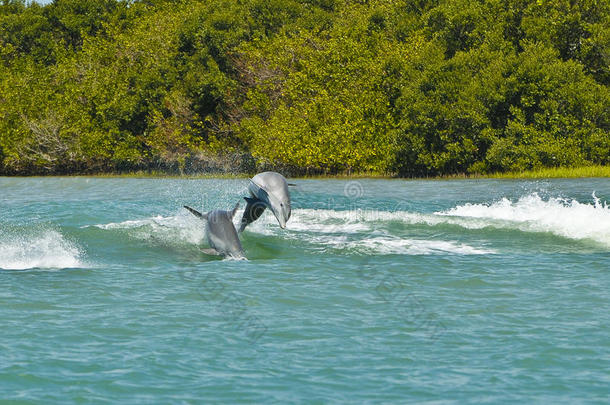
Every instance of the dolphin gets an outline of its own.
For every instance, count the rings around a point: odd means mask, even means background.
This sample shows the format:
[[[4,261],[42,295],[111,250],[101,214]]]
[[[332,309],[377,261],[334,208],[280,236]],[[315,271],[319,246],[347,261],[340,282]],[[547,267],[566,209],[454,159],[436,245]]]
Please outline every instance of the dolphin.
[[[200,219],[207,221],[207,240],[212,249],[205,249],[204,252],[210,254],[215,254],[240,259],[245,258],[244,252],[236,230],[232,220],[239,206],[238,202],[232,211],[216,210],[203,214],[192,208],[185,206],[184,207]]]
[[[281,174],[269,171],[260,173],[252,178],[248,187],[250,197],[245,197],[247,204],[242,217],[240,227],[238,232],[242,232],[248,225],[258,219],[262,214],[266,208],[269,208],[275,216],[281,228],[284,229],[291,214],[291,203],[290,194],[288,188],[289,185],[286,180]]]

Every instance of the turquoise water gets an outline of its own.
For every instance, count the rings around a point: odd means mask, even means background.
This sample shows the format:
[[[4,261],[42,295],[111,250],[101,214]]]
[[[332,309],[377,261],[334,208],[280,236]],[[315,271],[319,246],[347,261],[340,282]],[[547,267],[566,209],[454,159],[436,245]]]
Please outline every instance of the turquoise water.
[[[607,403],[610,397],[610,207],[610,180],[604,179],[529,181],[488,180],[438,181],[366,180],[298,180],[292,192],[293,215],[283,231],[268,211],[241,236],[248,261],[225,260],[201,253],[205,245],[203,224],[181,207],[184,203],[200,209],[229,208],[246,193],[247,180],[51,178],[0,178],[0,398],[13,403],[117,402],[136,403],[328,403],[466,403],[470,402]]]

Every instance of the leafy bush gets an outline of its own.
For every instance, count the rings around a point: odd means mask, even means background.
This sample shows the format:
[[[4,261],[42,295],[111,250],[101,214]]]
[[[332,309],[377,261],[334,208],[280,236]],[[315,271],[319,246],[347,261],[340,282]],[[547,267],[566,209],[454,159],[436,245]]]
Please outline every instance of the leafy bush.
[[[181,1],[57,0],[46,6],[20,0],[6,0],[0,3],[0,174],[67,173],[152,169],[180,172],[199,170],[249,170],[279,168],[297,173],[373,172],[409,176],[507,171],[610,163],[610,5],[602,1],[496,0],[372,0],[355,2],[342,0],[215,0]]]

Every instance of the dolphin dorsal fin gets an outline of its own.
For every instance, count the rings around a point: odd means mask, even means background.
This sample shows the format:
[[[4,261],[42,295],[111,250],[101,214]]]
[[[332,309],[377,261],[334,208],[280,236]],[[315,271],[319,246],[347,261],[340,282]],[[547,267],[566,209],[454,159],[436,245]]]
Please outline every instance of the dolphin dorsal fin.
[[[192,208],[185,205],[184,208],[185,208],[191,212],[194,215],[203,220],[207,220],[208,219],[208,215],[207,213],[203,214],[196,210]]]
[[[234,208],[231,212],[231,217],[232,219],[235,215],[239,207],[239,202],[237,202]]]

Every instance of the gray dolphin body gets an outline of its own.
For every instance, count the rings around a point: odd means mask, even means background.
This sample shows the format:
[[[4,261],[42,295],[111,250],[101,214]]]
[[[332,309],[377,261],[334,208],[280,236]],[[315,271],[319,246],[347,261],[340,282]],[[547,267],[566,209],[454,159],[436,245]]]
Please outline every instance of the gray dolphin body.
[[[196,216],[203,220],[207,220],[207,237],[209,244],[214,250],[213,251],[203,250],[207,253],[216,254],[236,258],[245,258],[242,246],[232,220],[239,206],[238,203],[232,211],[216,210],[203,214],[187,206],[183,206]]]
[[[241,221],[239,232],[241,232],[251,223],[258,219],[262,214],[266,208],[269,208],[274,214],[281,228],[285,228],[288,220],[291,214],[291,200],[287,181],[281,174],[274,172],[264,172],[258,174],[251,179],[248,188],[251,197],[245,197],[247,204],[243,215]]]

